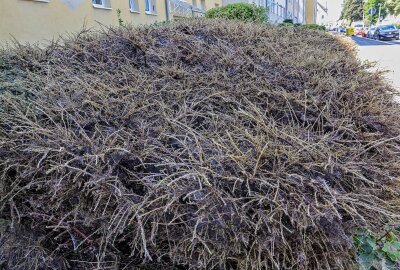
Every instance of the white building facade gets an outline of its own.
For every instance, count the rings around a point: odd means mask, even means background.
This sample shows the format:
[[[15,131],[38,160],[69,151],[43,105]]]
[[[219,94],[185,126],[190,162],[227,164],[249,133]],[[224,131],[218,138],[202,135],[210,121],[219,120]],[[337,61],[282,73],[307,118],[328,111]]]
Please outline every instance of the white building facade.
[[[329,26],[336,24],[336,22],[333,22],[329,21],[327,4],[327,0],[325,4],[325,5],[318,1],[317,3],[316,10],[316,23],[320,25]]]
[[[280,23],[286,19],[292,19],[294,23],[298,23],[302,24],[305,23],[305,0],[223,0],[223,5],[241,2],[250,3],[266,7],[268,11],[268,17],[271,23]]]

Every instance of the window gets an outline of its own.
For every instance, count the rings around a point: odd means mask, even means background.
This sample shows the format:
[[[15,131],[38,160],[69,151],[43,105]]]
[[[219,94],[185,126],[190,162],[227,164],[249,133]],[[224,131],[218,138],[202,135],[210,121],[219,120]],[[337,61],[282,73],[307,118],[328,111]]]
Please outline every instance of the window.
[[[156,14],[156,0],[145,0],[145,10],[147,14]]]
[[[109,9],[111,8],[111,4],[110,1],[112,0],[92,0],[92,3],[94,7],[99,8],[104,8]]]
[[[380,29],[385,30],[397,30],[395,26],[393,25],[384,25],[380,27],[382,28]]]
[[[129,0],[129,5],[131,13],[132,12],[139,12],[139,9],[138,0]]]

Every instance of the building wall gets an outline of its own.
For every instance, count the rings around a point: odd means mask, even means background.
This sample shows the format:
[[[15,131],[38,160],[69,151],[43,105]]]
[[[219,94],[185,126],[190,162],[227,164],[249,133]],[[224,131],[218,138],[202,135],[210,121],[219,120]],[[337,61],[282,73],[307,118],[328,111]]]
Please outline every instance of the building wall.
[[[224,6],[229,4],[238,3],[242,2],[247,3],[251,2],[251,0],[223,0],[223,4]]]
[[[304,5],[302,5],[299,3],[305,1],[303,0],[287,0],[288,9],[287,14],[288,19],[293,19],[293,22],[296,23],[304,23],[304,21],[299,19],[303,17],[302,15],[304,12]],[[300,7],[303,6],[303,8],[301,11]]]
[[[154,0],[156,3],[156,14],[145,14],[145,0],[137,0],[139,7],[139,12],[131,12],[129,6],[129,0],[108,0],[111,5],[111,9],[95,8],[92,3],[92,0],[0,0],[0,43],[4,43],[11,40],[12,36],[21,42],[38,42],[55,38],[62,34],[79,31],[85,25],[98,28],[102,25],[118,25],[118,20],[117,9],[121,11],[121,19],[126,23],[130,23],[138,25],[164,21],[167,19],[166,4],[166,0]],[[191,5],[193,1],[204,4],[203,8],[206,10],[222,4],[222,0],[204,0],[206,1],[187,0]]]
[[[268,0],[267,3],[268,13],[268,17],[270,22],[275,24],[280,23],[286,18],[286,0]]]
[[[328,13],[323,9],[321,7],[317,6],[316,21],[317,24],[322,25],[328,26],[329,24],[333,24],[333,23],[328,21]]]
[[[316,23],[317,9],[317,0],[306,0],[306,23],[309,24],[314,24]]]
[[[306,0],[302,0],[300,1],[299,2],[299,14],[298,12],[299,20],[300,22],[305,23],[305,10]]]

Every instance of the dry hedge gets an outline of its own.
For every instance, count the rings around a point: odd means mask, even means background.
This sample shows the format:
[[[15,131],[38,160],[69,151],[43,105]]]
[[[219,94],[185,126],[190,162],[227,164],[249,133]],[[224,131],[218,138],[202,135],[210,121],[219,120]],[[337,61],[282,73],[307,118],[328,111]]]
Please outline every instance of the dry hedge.
[[[378,231],[384,223],[399,222],[400,130],[399,105],[393,101],[394,89],[384,81],[381,73],[371,72],[355,58],[354,50],[329,35],[309,30],[200,19],[156,26],[112,28],[97,32],[87,30],[42,48],[18,44],[0,54],[0,261],[5,269],[337,269],[351,269],[355,263],[351,235],[362,226]]]

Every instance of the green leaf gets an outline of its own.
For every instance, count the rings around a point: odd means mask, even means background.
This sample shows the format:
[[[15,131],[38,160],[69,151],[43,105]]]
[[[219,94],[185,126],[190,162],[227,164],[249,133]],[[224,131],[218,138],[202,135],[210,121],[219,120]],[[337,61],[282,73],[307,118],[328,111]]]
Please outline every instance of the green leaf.
[[[378,269],[385,270],[397,270],[397,265],[393,262],[387,259],[383,258],[380,262],[380,263],[379,267],[375,267]]]
[[[396,262],[400,260],[400,242],[396,241],[392,241],[394,242],[386,242],[383,247],[382,250],[382,251],[386,253],[386,254],[389,258],[391,260],[394,262]]]
[[[376,250],[377,250],[376,239],[375,237],[368,232],[364,232],[366,233],[360,234],[354,237],[354,241],[356,248],[360,250],[362,254],[363,253],[370,253]]]
[[[370,270],[374,263],[375,260],[376,262],[377,256],[373,253],[368,253],[370,254],[364,253],[363,253],[358,256],[358,261],[361,267],[361,270]]]

